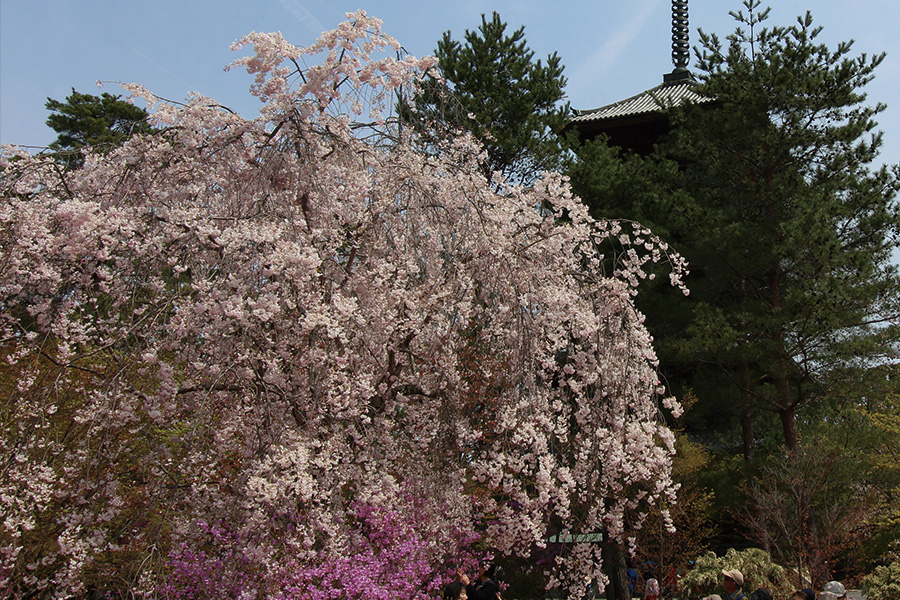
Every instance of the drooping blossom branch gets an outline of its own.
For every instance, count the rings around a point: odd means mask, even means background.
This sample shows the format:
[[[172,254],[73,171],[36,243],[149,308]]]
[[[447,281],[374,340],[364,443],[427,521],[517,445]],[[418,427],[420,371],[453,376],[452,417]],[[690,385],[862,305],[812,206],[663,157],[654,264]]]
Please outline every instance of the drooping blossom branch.
[[[7,147],[0,156],[0,329],[3,389],[0,490],[0,570],[12,595],[39,590],[62,595],[110,585],[170,598],[207,585],[274,598],[354,597],[364,589],[419,598],[450,576],[448,566],[485,547],[507,554],[528,553],[557,539],[597,532],[622,537],[625,517],[638,523],[650,506],[671,495],[672,436],[659,417],[662,390],[650,338],[632,301],[653,262],[669,261],[677,285],[685,265],[640,226],[593,220],[560,175],[546,174],[528,189],[484,179],[478,144],[463,134],[423,151],[415,136],[383,113],[434,65],[432,59],[373,57],[372,52],[399,47],[362,11],[309,49],[295,48],[275,34],[250,34],[239,47],[253,44],[254,54],[237,62],[255,75],[253,90],[265,103],[259,119],[246,120],[199,95],[180,106],[162,102],[136,85],[128,89],[151,100],[160,133],[136,137],[107,154],[87,154],[83,169],[64,172],[48,156],[27,156]],[[573,542],[557,555],[548,584],[576,588],[586,577],[603,581],[599,551],[588,542]],[[337,592],[336,573],[348,569],[360,576]],[[377,109],[361,135],[360,105]],[[312,55],[322,56],[320,65],[304,66]]]

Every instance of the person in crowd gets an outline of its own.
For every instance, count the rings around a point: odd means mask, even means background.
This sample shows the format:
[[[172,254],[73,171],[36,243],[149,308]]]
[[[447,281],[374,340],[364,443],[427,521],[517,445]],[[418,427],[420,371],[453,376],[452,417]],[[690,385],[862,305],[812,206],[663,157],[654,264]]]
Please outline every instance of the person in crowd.
[[[742,600],[747,598],[741,589],[744,583],[744,581],[742,573],[736,569],[722,570],[723,580],[723,587],[727,594],[725,600]]]
[[[681,587],[680,580],[680,575],[674,566],[669,566],[664,575],[661,582],[661,590],[660,595],[664,598],[673,598],[677,597]]]
[[[714,594],[706,597],[702,600],[722,600],[721,596],[717,595],[718,594]]]
[[[651,578],[645,581],[645,585],[644,600],[658,600],[660,592],[660,587],[658,582],[655,578]]]
[[[638,581],[638,572],[633,568],[628,568],[626,571],[626,576],[628,581],[629,593],[633,595]]]
[[[469,583],[468,578],[464,576],[462,580],[466,584],[466,591],[469,600],[499,600],[499,585],[495,578],[496,576],[496,566],[491,560],[485,560],[480,563],[477,577],[474,582]]]
[[[465,583],[459,580],[450,583],[445,586],[442,596],[442,600],[467,600],[468,597]]]
[[[838,581],[829,581],[824,587],[822,592],[819,596],[819,600],[847,600],[846,591],[844,585]]]
[[[653,578],[656,578],[656,571],[659,565],[654,561],[648,560],[641,563],[640,567],[643,579],[646,581]]]
[[[759,588],[750,595],[750,600],[774,600],[771,594],[766,588]]]

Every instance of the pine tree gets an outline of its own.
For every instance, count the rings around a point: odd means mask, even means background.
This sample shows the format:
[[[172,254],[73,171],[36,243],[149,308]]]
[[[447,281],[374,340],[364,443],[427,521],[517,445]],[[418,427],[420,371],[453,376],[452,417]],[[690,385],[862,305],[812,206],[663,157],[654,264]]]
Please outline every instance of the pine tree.
[[[482,14],[482,23],[477,31],[465,30],[464,43],[453,39],[450,31],[445,32],[435,51],[444,81],[433,79],[428,93],[421,94],[417,102],[420,116],[471,131],[483,144],[488,156],[486,168],[491,173],[497,171],[512,182],[531,183],[544,171],[559,170],[564,154],[559,135],[569,112],[568,104],[564,103],[566,79],[557,53],[549,54],[545,63],[534,59],[534,53],[526,44],[523,26],[509,34],[499,14],[494,12],[489,20]]]
[[[59,134],[56,140],[49,145],[62,161],[74,167],[80,167],[84,160],[79,150],[86,147],[94,148],[102,151],[120,145],[132,135],[140,133],[151,133],[153,129],[147,120],[148,114],[145,110],[116,96],[104,92],[101,96],[79,93],[73,88],[71,94],[62,102],[48,97],[45,107],[52,113],[46,120],[46,124]]]
[[[846,365],[873,365],[893,355],[899,337],[900,281],[893,257],[898,245],[900,218],[897,202],[898,168],[873,167],[882,140],[874,119],[885,105],[867,103],[863,91],[884,55],[850,57],[852,42],[841,43],[834,50],[816,41],[821,31],[808,12],[790,27],[762,28],[768,10],[759,11],[759,0],[744,0],[745,11],[732,12],[740,25],[723,46],[717,36],[701,33],[699,64],[702,92],[718,100],[715,109],[690,106],[677,115],[673,134],[661,151],[682,166],[668,171],[670,186],[687,192],[687,197],[658,210],[693,267],[690,321],[680,340],[683,360],[694,364],[695,373],[712,364],[732,391],[722,400],[743,415],[744,435],[752,442],[752,416],[770,410],[779,416],[786,447],[799,448],[798,411],[815,405],[827,392],[826,374]]]

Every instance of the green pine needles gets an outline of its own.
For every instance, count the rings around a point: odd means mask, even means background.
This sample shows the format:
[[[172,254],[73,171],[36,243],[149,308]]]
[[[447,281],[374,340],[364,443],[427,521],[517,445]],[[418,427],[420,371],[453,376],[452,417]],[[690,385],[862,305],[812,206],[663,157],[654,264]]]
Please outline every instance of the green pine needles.
[[[466,30],[463,41],[454,40],[449,31],[444,33],[435,52],[444,81],[432,79],[431,86],[417,98],[417,118],[472,132],[484,146],[488,157],[485,167],[489,174],[498,172],[512,183],[532,183],[543,171],[560,170],[563,164],[564,153],[559,134],[567,119],[569,107],[564,101],[566,80],[559,57],[554,53],[546,58],[546,62],[534,59],[534,52],[527,47],[523,26],[509,34],[499,14],[494,12],[489,20],[485,15],[477,31]]]
[[[59,134],[56,140],[49,147],[56,151],[61,161],[72,167],[80,167],[84,160],[80,150],[84,148],[91,148],[98,151],[106,151],[121,144],[133,135],[141,133],[150,133],[154,130],[147,120],[148,114],[145,110],[116,96],[104,92],[101,96],[97,96],[76,92],[73,87],[71,94],[63,102],[48,98],[45,106],[52,114],[47,117],[46,124]]]

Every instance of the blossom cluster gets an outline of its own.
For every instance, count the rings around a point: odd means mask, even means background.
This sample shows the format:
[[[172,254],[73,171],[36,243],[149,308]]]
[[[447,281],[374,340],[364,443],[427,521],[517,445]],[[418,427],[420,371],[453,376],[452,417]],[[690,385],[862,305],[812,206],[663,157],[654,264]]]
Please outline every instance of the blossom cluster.
[[[638,225],[594,221],[560,175],[547,173],[528,189],[485,179],[476,142],[465,134],[423,151],[414,134],[386,116],[389,99],[434,67],[431,59],[373,58],[371,52],[399,47],[362,11],[310,49],[294,48],[275,33],[247,36],[255,54],[238,62],[255,76],[253,90],[266,104],[258,119],[246,120],[197,95],[184,106],[168,105],[149,95],[161,132],[132,139],[106,154],[87,152],[83,169],[62,171],[49,156],[28,156],[6,148],[0,158],[0,330],[4,403],[0,439],[3,521],[0,525],[0,571],[13,595],[39,589],[62,596],[117,582],[148,595],[199,597],[212,585],[232,597],[309,598],[388,596],[424,597],[451,574],[448,568],[485,547],[504,554],[523,554],[569,535],[601,531],[618,538],[653,505],[675,494],[669,472],[674,440],[661,420],[655,355],[633,295],[650,262],[670,260],[676,282],[685,265]],[[559,550],[549,584],[579,586],[586,577],[603,581],[599,551],[586,541]],[[362,122],[356,103],[377,107],[373,120]],[[318,52],[322,64],[306,68],[300,61]]]

